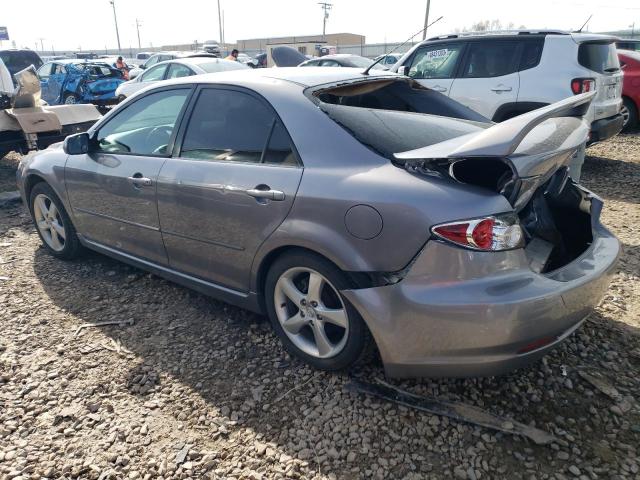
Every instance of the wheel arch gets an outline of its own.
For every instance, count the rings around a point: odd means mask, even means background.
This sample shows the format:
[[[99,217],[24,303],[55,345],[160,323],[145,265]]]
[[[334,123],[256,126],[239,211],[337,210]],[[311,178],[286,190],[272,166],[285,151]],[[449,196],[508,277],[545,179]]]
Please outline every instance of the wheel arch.
[[[25,198],[28,204],[28,208],[31,209],[30,202],[30,196],[32,191],[36,184],[41,183],[47,183],[45,178],[40,175],[35,173],[31,173],[25,178],[24,182],[24,186]]]
[[[549,105],[549,103],[541,102],[510,102],[502,105],[497,109],[492,118],[492,121],[496,122],[500,122],[514,117]]]

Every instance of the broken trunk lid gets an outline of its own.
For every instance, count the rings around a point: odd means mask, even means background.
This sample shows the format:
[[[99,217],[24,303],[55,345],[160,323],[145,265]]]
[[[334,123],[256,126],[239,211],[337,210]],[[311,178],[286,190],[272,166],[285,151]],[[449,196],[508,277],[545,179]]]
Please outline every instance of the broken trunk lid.
[[[499,158],[509,162],[516,174],[521,178],[540,175],[553,169],[554,165],[568,162],[568,156],[587,138],[588,128],[581,119],[595,94],[593,91],[582,94],[573,96],[545,107],[515,117],[477,132],[470,133],[421,148],[393,154],[398,161],[405,164],[442,159],[494,159]]]

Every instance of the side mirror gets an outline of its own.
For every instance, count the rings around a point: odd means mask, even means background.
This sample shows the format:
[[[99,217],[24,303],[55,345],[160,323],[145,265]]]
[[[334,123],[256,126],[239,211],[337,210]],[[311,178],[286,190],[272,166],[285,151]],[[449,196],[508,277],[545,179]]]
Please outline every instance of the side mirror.
[[[400,66],[397,71],[398,74],[402,75],[406,75],[407,69],[407,67],[405,66]]]
[[[63,150],[66,154],[70,155],[74,155],[85,154],[89,151],[90,138],[87,132],[83,132],[66,137],[63,143]]]

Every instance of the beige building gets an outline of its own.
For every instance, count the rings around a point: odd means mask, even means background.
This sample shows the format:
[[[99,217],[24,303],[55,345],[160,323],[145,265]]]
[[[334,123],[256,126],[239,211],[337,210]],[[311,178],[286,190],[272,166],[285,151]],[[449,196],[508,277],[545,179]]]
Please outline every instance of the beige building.
[[[321,34],[317,35],[304,35],[298,36],[278,37],[238,40],[236,44],[236,48],[241,51],[268,51],[268,46],[281,45],[286,45],[293,46],[297,44],[307,47],[307,51],[310,46],[321,45],[339,46],[342,45],[359,45],[365,43],[365,36],[351,33],[334,33],[323,36]],[[313,51],[308,51],[304,54],[314,55]]]

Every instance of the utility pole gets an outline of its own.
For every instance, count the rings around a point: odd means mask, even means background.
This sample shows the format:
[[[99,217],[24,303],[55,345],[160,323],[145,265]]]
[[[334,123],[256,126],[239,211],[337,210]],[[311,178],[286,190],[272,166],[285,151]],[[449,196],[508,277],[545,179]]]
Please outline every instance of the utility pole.
[[[322,36],[323,40],[325,39],[326,27],[326,22],[329,16],[329,12],[332,8],[333,4],[325,2],[318,2],[318,4],[322,6],[321,7],[323,10],[323,29]]]
[[[43,43],[44,38],[39,38],[41,46],[41,51],[44,52],[44,48]]]
[[[119,34],[118,27],[116,12],[115,4],[115,0],[109,0],[110,4],[112,5],[114,17],[115,27],[116,31],[118,48],[118,52],[120,53],[121,47]]]
[[[138,39],[139,49],[141,49],[141,44],[139,28],[141,24],[137,18],[136,17],[136,21],[137,35]]]
[[[631,38],[633,38],[635,33],[635,22],[633,22],[631,26],[630,24],[631,30]]]
[[[430,0],[427,0],[426,7],[425,17],[423,34],[421,39],[425,40],[428,26],[429,13],[430,9]]]
[[[217,4],[218,8],[219,26],[220,44],[224,45],[223,29],[222,24],[222,18],[221,13],[220,0],[218,0]]]
[[[226,28],[225,23],[224,10],[222,10],[222,30],[223,46],[226,40],[225,37],[226,36],[225,33]]]

